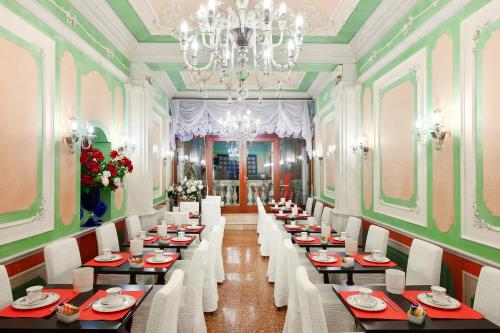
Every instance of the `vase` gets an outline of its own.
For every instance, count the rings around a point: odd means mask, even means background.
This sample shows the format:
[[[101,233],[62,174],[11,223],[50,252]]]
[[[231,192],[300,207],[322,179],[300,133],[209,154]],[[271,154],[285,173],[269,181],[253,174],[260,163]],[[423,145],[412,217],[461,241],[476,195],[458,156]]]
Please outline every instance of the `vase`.
[[[83,225],[83,227],[94,227],[100,225],[99,221],[94,220],[95,215],[93,211],[98,208],[101,201],[100,198],[100,187],[92,187],[88,193],[82,191],[81,196],[81,204],[83,208],[89,211],[89,218]]]

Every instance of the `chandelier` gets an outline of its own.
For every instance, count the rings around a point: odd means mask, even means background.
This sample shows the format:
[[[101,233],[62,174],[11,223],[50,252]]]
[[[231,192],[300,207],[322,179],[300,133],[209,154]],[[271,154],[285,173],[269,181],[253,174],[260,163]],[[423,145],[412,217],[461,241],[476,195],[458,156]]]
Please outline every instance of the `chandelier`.
[[[252,69],[257,78],[257,87],[261,92],[264,82],[275,72],[289,72],[295,66],[303,43],[304,31],[304,23],[301,15],[296,16],[283,2],[277,9],[273,4],[273,0],[258,0],[254,8],[249,8],[249,0],[234,0],[236,12],[231,6],[225,10],[220,8],[220,0],[209,0],[206,6],[202,4],[193,17],[199,28],[191,31],[185,20],[180,27],[180,43],[181,53],[187,69],[196,75],[200,84],[200,91],[206,91],[205,85],[211,74],[207,77],[202,77],[202,73],[206,71],[216,72],[220,74],[219,80],[230,93],[234,78],[238,84],[238,99],[245,99],[248,95],[248,91],[244,85]],[[282,89],[284,79],[280,77],[278,81],[278,90]],[[273,40],[273,32],[278,35],[277,40]]]
[[[219,135],[233,138],[238,141],[241,141],[249,138],[254,137],[259,133],[260,120],[253,117],[249,109],[245,109],[245,103],[243,102],[240,110],[239,110],[234,114],[230,111],[228,111],[225,118],[219,120],[219,127],[218,129]]]

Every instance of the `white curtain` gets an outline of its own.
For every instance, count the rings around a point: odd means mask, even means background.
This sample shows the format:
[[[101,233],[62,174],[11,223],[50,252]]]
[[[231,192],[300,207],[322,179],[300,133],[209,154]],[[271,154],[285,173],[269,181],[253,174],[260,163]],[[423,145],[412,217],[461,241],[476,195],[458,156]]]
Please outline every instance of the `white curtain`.
[[[306,140],[306,149],[310,158],[312,155],[312,138],[311,119],[312,101],[304,100],[278,100],[274,101],[265,101],[261,103],[257,101],[245,101],[244,107],[249,110],[256,119],[260,119],[259,134],[276,134],[281,138],[285,137],[302,138]],[[219,100],[215,101],[197,100],[171,100],[171,114],[172,118],[170,135],[172,148],[175,149],[175,137],[177,137],[182,141],[192,140],[193,136],[219,135],[219,119],[224,119],[228,111],[235,112],[241,110],[242,102],[234,102],[230,105],[225,101]]]

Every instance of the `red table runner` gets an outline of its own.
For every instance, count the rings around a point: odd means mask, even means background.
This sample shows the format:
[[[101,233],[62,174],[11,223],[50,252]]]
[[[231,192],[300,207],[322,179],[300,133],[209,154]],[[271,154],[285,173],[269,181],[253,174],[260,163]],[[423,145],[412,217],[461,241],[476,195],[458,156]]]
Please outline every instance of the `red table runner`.
[[[133,309],[135,305],[127,309],[115,312],[105,313],[97,312],[90,307],[85,310],[81,310],[79,320],[92,320],[90,321],[98,320],[117,321],[124,317],[129,311]],[[84,309],[90,304],[99,298],[105,297],[107,293],[103,290],[100,290],[95,294],[79,308]],[[122,291],[122,295],[129,295],[134,297],[138,301],[142,298],[145,293],[144,291]]]
[[[169,262],[165,263],[161,263],[155,264],[146,262],[146,259],[156,256],[153,254],[151,255],[147,255],[143,257],[144,261],[144,268],[167,268],[173,264],[179,258],[179,254],[164,254],[164,256],[168,256],[173,258],[173,260]]]
[[[302,227],[301,226],[297,226],[285,225],[285,227],[284,225],[285,229],[292,231],[298,231],[302,230]]]
[[[341,257],[338,255],[329,253],[328,256],[337,258],[338,260],[332,263],[323,262],[314,260],[313,257],[313,256],[320,255],[316,253],[308,253],[307,255],[310,259],[313,265],[319,267],[340,267],[341,265]]]
[[[316,237],[310,237],[314,239],[310,241],[297,240],[297,236],[295,236],[294,239],[297,244],[305,245],[308,244],[319,244],[321,243],[320,238]]]
[[[321,232],[321,226],[313,225],[309,227],[312,231],[317,231]]]
[[[84,266],[89,266],[108,267],[117,267],[121,265],[127,261],[130,257],[130,254],[125,252],[120,252],[115,254],[119,254],[123,256],[123,258],[119,260],[111,262],[99,262],[94,259],[91,260],[85,263]]]
[[[430,290],[424,291],[420,291],[408,290],[401,295],[413,303],[422,305],[425,308],[427,316],[433,319],[471,319],[476,320],[484,318],[484,315],[464,304],[461,304],[460,308],[454,309],[441,309],[426,305],[417,300],[417,295],[423,292],[430,292]]]
[[[57,310],[52,308],[59,303],[64,302],[68,302],[78,295],[79,293],[74,291],[73,289],[44,289],[44,292],[51,292],[59,294],[61,296],[58,301],[44,307],[31,310],[19,310],[14,308],[10,305],[0,311],[0,317],[19,318],[42,318],[51,314]]]
[[[393,320],[406,320],[408,319],[406,311],[404,311],[394,302],[382,291],[374,291],[373,296],[377,297],[388,303],[386,308],[381,311],[366,311],[358,309],[348,305],[353,313],[357,318],[366,319]],[[342,298],[346,300],[348,296],[354,295],[360,293],[357,291],[340,291],[339,293]]]
[[[397,266],[397,264],[391,261],[386,263],[376,263],[368,261],[362,258],[366,255],[364,254],[358,254],[356,255],[352,255],[353,258],[361,265],[367,267],[393,267]]]
[[[328,241],[333,244],[335,244],[344,245],[345,243],[345,241],[339,240],[334,239],[334,237],[330,237],[332,236],[328,237]]]

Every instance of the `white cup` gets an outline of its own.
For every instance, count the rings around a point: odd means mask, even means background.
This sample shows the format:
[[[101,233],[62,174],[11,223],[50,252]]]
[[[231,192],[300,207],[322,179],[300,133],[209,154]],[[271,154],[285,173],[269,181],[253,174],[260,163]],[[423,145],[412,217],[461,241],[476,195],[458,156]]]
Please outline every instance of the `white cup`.
[[[386,269],[385,274],[386,290],[391,293],[396,294],[402,294],[405,290],[405,283],[406,285],[405,276],[405,272],[401,270],[393,269]]]
[[[328,251],[324,249],[321,249],[318,251],[320,255],[319,256],[320,259],[323,260],[327,260],[328,258]]]
[[[104,248],[103,250],[102,248],[102,256],[106,258],[111,258],[113,254],[112,255],[112,250],[108,248]]]
[[[370,306],[372,303],[372,293],[373,293],[372,289],[362,287],[364,288],[359,288],[359,303],[363,306]]]
[[[447,289],[439,286],[431,286],[431,291],[432,299],[437,302],[440,303],[446,302],[447,298],[446,293]]]
[[[162,220],[161,223],[162,226],[167,226],[167,221],[166,220]]]
[[[340,237],[342,240],[346,240],[347,238],[347,234],[348,236],[347,232],[340,232]]]
[[[121,295],[122,289],[118,287],[111,287],[113,288],[108,288],[106,291],[107,296],[106,297],[106,304],[111,305],[117,305],[121,303],[122,301]]]
[[[279,210],[279,215],[283,215],[283,210]]]
[[[74,291],[79,292],[85,292],[89,291],[93,289],[94,273],[94,267],[81,267],[73,270],[73,287]]]
[[[301,232],[301,238],[307,239],[308,235],[308,233],[306,232]]]
[[[377,249],[372,249],[371,254],[373,259],[377,260],[381,260],[383,259],[381,251]]]
[[[283,203],[285,203],[285,198],[280,198],[280,202]]]
[[[292,219],[290,223],[292,227],[293,226],[296,226],[296,220],[294,219]]]
[[[287,203],[286,201],[285,206],[288,210],[291,206],[292,205],[288,202]]]
[[[40,299],[41,299],[42,296],[43,286],[37,285],[35,286],[33,286],[26,289],[27,297],[28,301],[30,302],[34,302]]]
[[[156,250],[154,251],[155,255],[154,257],[156,261],[161,261],[163,258],[164,251],[162,250]]]
[[[184,239],[185,237],[185,232],[184,231],[180,231],[178,232],[178,236],[180,239]]]

